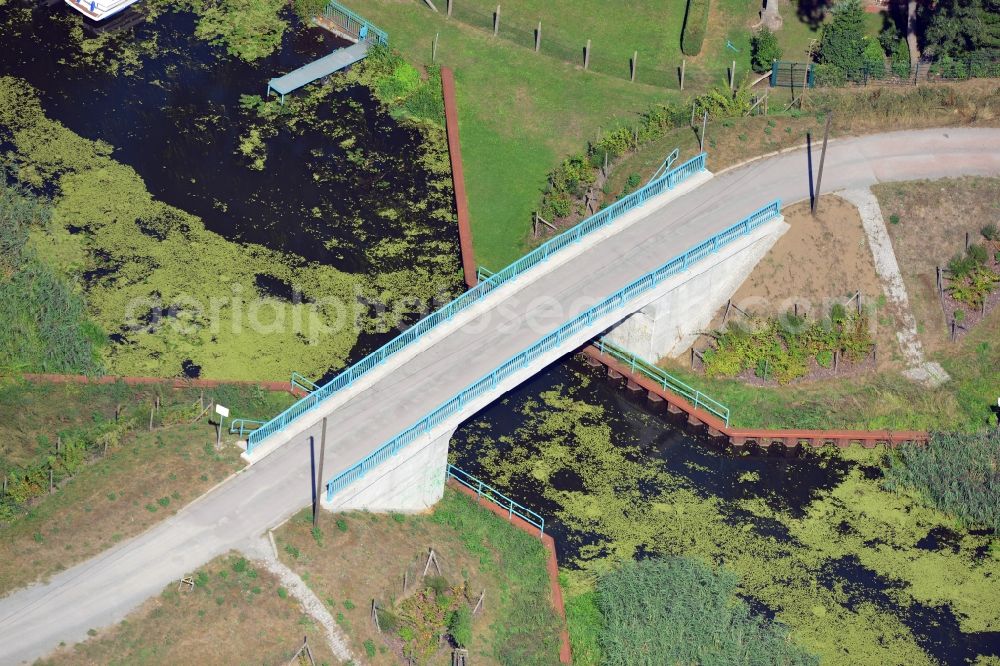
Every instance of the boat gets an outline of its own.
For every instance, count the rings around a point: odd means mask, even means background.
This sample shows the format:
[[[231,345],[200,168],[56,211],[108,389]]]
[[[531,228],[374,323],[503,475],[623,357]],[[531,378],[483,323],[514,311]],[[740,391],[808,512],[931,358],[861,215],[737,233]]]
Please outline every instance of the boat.
[[[88,18],[94,21],[102,21],[124,10],[139,1],[137,0],[65,0],[66,4],[78,11]]]

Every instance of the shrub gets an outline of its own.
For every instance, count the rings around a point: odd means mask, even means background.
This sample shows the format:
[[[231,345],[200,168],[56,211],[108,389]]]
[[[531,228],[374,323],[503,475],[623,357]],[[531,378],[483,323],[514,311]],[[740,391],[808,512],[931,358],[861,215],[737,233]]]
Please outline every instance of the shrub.
[[[681,37],[681,49],[684,54],[694,57],[700,53],[706,33],[710,4],[710,0],[688,0]]]
[[[376,656],[376,648],[374,643],[372,639],[366,639],[363,644],[365,651],[366,655],[370,660]]]
[[[981,228],[981,234],[986,240],[993,241],[1000,241],[1000,228],[994,223],[989,223]]]
[[[782,50],[774,33],[765,26],[753,35],[751,42],[751,57],[752,67],[755,72],[762,73],[769,71],[772,67],[773,62],[780,59],[782,55]]]
[[[833,19],[824,27],[819,50],[819,61],[837,68],[846,73],[852,73],[860,70],[864,63],[865,42],[864,19],[864,10],[859,0],[839,0],[831,11]]]
[[[344,532],[348,531],[348,526],[347,522],[343,519],[336,519],[336,526],[340,532]]]
[[[277,589],[277,593],[278,597],[282,599],[286,599],[288,596],[288,592],[286,588],[282,587],[278,587]]]
[[[820,63],[813,66],[813,72],[814,82],[816,86],[839,86],[844,85],[847,81],[847,77],[843,70],[831,64]]]
[[[675,557],[627,563],[618,570],[603,576],[597,584],[598,605],[604,621],[599,637],[605,665],[651,664],[650,655],[656,655],[656,663],[671,664],[726,663],[816,664],[817,660],[793,643],[782,625],[768,622],[750,613],[748,606],[736,596],[738,580],[735,575],[724,570],[716,570],[696,559]]]
[[[233,562],[232,566],[232,570],[237,573],[242,573],[247,570],[248,562],[245,557],[239,557]]]
[[[458,647],[466,647],[471,643],[472,637],[472,618],[471,613],[467,606],[463,605],[451,613],[448,622],[448,632]]]
[[[915,488],[929,505],[955,516],[970,526],[979,526],[1000,530],[1000,467],[996,464],[1000,457],[1000,430],[984,431],[975,434],[933,433],[927,446],[905,444],[898,448],[889,459],[885,485],[889,490],[899,490],[905,487]]]
[[[901,38],[896,43],[892,51],[891,60],[892,71],[895,76],[902,78],[908,78],[911,70],[910,53],[906,40]]]
[[[427,577],[424,582],[426,587],[434,592],[435,596],[441,596],[450,588],[448,581],[442,576],[432,576]]]
[[[882,79],[885,75],[885,55],[879,42],[875,39],[867,37],[864,40],[863,61],[863,65],[871,78]]]
[[[890,223],[894,225],[899,224],[900,220],[900,219],[899,215],[894,213],[890,215],[890,220],[889,218]]]
[[[972,262],[979,265],[983,265],[987,263],[988,254],[985,246],[974,244],[967,247],[967,255]]]

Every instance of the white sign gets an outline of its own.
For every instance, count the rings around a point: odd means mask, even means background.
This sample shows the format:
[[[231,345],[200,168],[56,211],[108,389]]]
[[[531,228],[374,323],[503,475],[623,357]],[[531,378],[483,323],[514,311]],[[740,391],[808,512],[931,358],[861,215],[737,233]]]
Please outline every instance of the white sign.
[[[215,409],[216,413],[223,417],[228,417],[230,412],[228,408],[223,406],[219,404],[216,404]]]

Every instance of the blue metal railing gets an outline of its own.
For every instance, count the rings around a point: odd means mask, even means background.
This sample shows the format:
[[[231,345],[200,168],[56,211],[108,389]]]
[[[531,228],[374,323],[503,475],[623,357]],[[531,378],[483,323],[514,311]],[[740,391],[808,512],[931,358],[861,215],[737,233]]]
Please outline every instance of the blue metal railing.
[[[411,442],[430,431],[460,411],[471,401],[483,394],[497,389],[500,382],[526,367],[537,358],[560,347],[565,339],[591,326],[594,321],[623,307],[626,303],[668,278],[680,273],[699,260],[717,251],[733,240],[746,234],[762,224],[780,215],[780,201],[776,200],[756,211],[747,217],[628,285],[600,303],[549,334],[524,351],[506,361],[489,374],[472,384],[409,428],[381,446],[368,456],[327,482],[327,501],[331,501],[334,495],[366,475],[369,471],[395,455]]]
[[[331,380],[301,399],[249,436],[247,443],[247,453],[251,453],[264,439],[282,430],[304,413],[311,411],[322,401],[351,384],[370,370],[385,361],[388,357],[417,340],[437,325],[450,319],[457,313],[481,300],[498,287],[518,277],[560,250],[579,241],[590,233],[606,226],[628,211],[673,188],[691,176],[705,169],[706,153],[701,153],[657,179],[550,240],[464,293],[440,309],[424,318],[383,346],[343,371]]]
[[[297,388],[309,393],[319,389],[319,386],[298,372],[293,372],[290,380],[290,384],[293,391]]]
[[[729,426],[730,411],[726,406],[694,388],[655,365],[602,339],[595,343],[600,352],[628,364],[633,372],[639,372],[659,383],[662,387],[684,398],[693,404],[696,409],[703,409],[724,420],[725,424]]]
[[[234,419],[230,422],[230,426],[229,430],[230,434],[238,434],[241,438],[246,434],[251,432],[263,425],[264,425],[265,421],[239,418],[241,419]]]
[[[368,41],[384,46],[388,46],[388,37],[387,33],[348,8],[334,1],[330,0],[324,10],[324,17],[333,22],[349,34],[357,37],[362,41]]]
[[[465,486],[477,492],[477,498],[483,498],[496,504],[507,511],[509,519],[516,515],[531,525],[538,528],[540,535],[544,534],[545,517],[518,503],[476,477],[448,463],[447,470],[447,477],[455,480]]]

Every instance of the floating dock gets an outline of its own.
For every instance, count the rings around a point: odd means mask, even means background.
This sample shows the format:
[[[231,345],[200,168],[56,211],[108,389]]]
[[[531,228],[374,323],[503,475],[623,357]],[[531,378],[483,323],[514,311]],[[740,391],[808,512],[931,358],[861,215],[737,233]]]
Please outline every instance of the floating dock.
[[[388,35],[379,28],[334,0],[330,0],[324,10],[323,16],[316,16],[316,23],[339,36],[355,42],[352,46],[334,51],[328,55],[280,77],[268,81],[267,94],[268,98],[273,91],[279,95],[283,104],[285,95],[312,82],[345,68],[363,59],[372,45],[388,46]]]
[[[366,56],[370,46],[369,42],[365,41],[331,53],[283,76],[270,80],[268,84],[268,97],[272,91],[279,94],[283,103],[285,95],[312,82],[349,66],[361,60]]]

